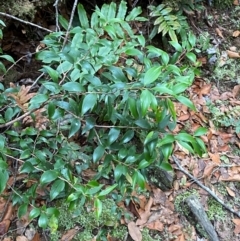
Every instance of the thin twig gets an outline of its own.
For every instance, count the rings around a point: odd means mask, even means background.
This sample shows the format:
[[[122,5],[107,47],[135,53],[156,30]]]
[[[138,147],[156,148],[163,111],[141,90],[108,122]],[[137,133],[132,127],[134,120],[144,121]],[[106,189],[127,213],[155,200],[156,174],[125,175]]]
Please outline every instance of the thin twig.
[[[198,185],[207,192],[217,201],[224,207],[231,212],[239,217],[240,217],[240,212],[235,211],[234,209],[230,207],[226,204],[225,204],[223,200],[222,200],[211,190],[207,187],[205,186],[197,179],[184,169],[180,164],[178,159],[173,155],[172,158],[178,167],[180,171],[187,175],[190,178]]]
[[[71,29],[74,16],[75,10],[77,6],[78,0],[75,0],[74,3],[74,4],[72,8],[71,14],[69,22],[68,27],[64,40],[62,47],[62,50],[66,44],[69,34],[70,30]]]
[[[38,28],[51,33],[53,32],[52,30],[48,29],[33,23],[26,21],[16,17],[9,14],[8,14],[1,12],[0,11],[0,15],[2,15],[6,17],[11,18],[18,21],[28,25],[30,25],[34,27]]]
[[[53,6],[55,7],[55,13],[56,17],[55,15],[56,23],[56,29],[55,30],[56,32],[60,30],[59,23],[59,19],[58,21],[59,16],[58,11],[58,4],[59,0],[56,0]]]

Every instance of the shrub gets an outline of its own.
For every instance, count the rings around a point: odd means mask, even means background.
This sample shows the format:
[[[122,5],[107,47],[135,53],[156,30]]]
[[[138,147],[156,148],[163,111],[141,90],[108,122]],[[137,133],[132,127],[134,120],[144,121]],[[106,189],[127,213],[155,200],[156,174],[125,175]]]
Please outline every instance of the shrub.
[[[157,165],[166,170],[171,170],[171,166],[168,162],[175,141],[192,153],[202,154],[206,149],[199,136],[206,132],[202,127],[192,136],[184,132],[175,135],[171,133],[176,126],[177,119],[173,101],[179,101],[195,111],[194,105],[183,93],[193,82],[196,69],[196,56],[191,52],[195,45],[196,37],[190,32],[181,44],[175,41],[169,42],[175,50],[173,56],[153,46],[147,46],[144,36],[134,33],[132,22],[146,21],[141,15],[141,8],[137,7],[127,14],[126,2],[122,1],[117,9],[115,2],[96,9],[89,20],[82,4],[78,5],[79,25],[72,27],[68,36],[64,31],[51,33],[44,38],[45,49],[37,53],[37,59],[43,62],[41,71],[45,74],[40,81],[41,86],[37,93],[31,93],[31,86],[12,87],[8,88],[1,86],[0,105],[1,103],[0,127],[2,131],[0,135],[0,192],[4,190],[8,177],[9,160],[14,160],[20,163],[20,173],[27,174],[25,182],[30,188],[16,188],[12,199],[14,204],[20,205],[18,215],[24,215],[29,204],[34,207],[30,213],[31,218],[39,217],[38,226],[45,228],[52,217],[56,217],[60,214],[56,208],[43,206],[39,207],[35,206],[36,190],[43,186],[49,201],[64,197],[72,209],[87,202],[92,202],[98,219],[102,211],[102,201],[110,192],[114,198],[130,200],[133,189],[138,188],[144,189],[146,180],[143,170],[152,165]],[[65,30],[68,26],[68,21],[61,16],[59,20]],[[85,178],[86,169],[94,174],[91,178]],[[68,38],[65,45],[64,38]],[[183,61],[183,66],[178,65]]]

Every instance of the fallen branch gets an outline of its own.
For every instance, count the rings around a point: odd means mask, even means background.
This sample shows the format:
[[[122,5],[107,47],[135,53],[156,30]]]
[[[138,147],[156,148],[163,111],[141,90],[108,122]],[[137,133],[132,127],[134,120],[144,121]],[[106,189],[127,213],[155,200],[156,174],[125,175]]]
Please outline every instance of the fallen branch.
[[[0,11],[0,15],[10,18],[11,18],[18,21],[28,25],[30,25],[34,27],[38,28],[51,33],[53,32],[52,30],[48,29],[33,23],[26,21],[12,15],[1,12]]]
[[[180,164],[178,159],[173,155],[172,158],[178,167],[180,171],[187,175],[190,178],[198,185],[207,192],[218,202],[225,208],[231,212],[236,215],[240,218],[240,212],[235,211],[234,209],[230,207],[226,204],[225,204],[223,200],[222,200],[211,190],[207,187],[205,186],[197,179],[184,169]]]

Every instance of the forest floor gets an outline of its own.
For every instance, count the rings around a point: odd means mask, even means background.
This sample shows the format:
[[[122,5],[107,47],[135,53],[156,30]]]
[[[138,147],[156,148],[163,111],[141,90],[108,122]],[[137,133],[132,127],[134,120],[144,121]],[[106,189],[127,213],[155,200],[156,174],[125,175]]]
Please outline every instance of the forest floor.
[[[171,162],[175,170],[175,175],[172,189],[165,191],[149,184],[146,192],[133,194],[139,200],[133,203],[125,210],[128,215],[135,217],[134,221],[128,224],[128,229],[124,229],[126,240],[141,240],[183,241],[192,240],[205,241],[209,240],[194,218],[186,209],[183,200],[192,195],[197,196],[215,230],[220,241],[240,241],[240,216],[236,215],[240,208],[240,93],[240,6],[236,6],[226,10],[216,9],[208,7],[200,16],[189,16],[189,23],[193,31],[198,37],[198,47],[201,51],[197,59],[202,63],[201,75],[196,77],[192,86],[188,89],[187,93],[199,112],[194,112],[181,104],[177,103],[175,105],[177,112],[178,121],[176,133],[183,129],[191,133],[201,126],[209,128],[204,140],[207,147],[207,154],[201,158],[189,155],[188,150],[177,144],[174,151],[175,158]],[[29,36],[25,36],[24,25],[15,23],[4,33],[3,50],[12,54],[21,59],[20,64],[16,65],[4,80],[5,83],[10,82],[14,79],[21,83],[31,83],[38,74],[39,64],[32,59],[29,53],[34,52],[34,40]],[[19,220],[15,209],[7,204],[5,199],[0,199],[0,211],[4,214],[0,223],[0,232],[4,241],[10,241],[14,239],[18,241],[27,241],[50,240],[49,232],[38,229],[35,222],[30,222],[26,214]],[[74,240],[75,235],[81,231],[81,225],[75,222],[74,227],[61,229],[57,240],[67,241]],[[105,240],[110,241],[119,240],[109,234]],[[207,191],[200,187],[199,183],[205,186]],[[230,208],[234,213],[226,209],[226,205]],[[127,226],[122,219],[122,226]],[[18,175],[19,180],[25,176]],[[14,45],[10,40],[15,38]],[[113,228],[120,229],[121,225]],[[51,206],[55,204],[47,203]],[[221,199],[225,207],[221,203]]]

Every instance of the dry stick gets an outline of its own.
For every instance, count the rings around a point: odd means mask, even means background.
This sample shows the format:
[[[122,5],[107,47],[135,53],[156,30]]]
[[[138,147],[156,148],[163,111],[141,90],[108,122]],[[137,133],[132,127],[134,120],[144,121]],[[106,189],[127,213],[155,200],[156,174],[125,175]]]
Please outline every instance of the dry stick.
[[[224,207],[231,212],[239,217],[240,217],[240,212],[238,212],[233,209],[224,203],[224,201],[223,201],[211,190],[207,187],[205,186],[193,176],[184,169],[180,164],[177,158],[173,155],[172,157],[174,161],[178,167],[180,171],[187,175],[189,177],[203,189],[207,192],[217,201]]]
[[[75,10],[77,6],[78,0],[75,0],[74,3],[71,14],[69,22],[68,27],[64,40],[62,47],[62,51],[63,49],[66,44],[70,30],[71,29],[74,16]]]
[[[26,21],[16,17],[9,14],[8,14],[1,12],[0,11],[0,15],[7,16],[5,17],[11,18],[18,21],[28,25],[30,25],[37,28],[41,29],[48,32],[53,33],[51,32],[54,32],[49,29],[45,28],[33,23]]]
[[[59,14],[58,13],[58,4],[59,0],[56,0],[53,6],[55,7],[55,11],[56,17],[55,16],[56,20],[56,31],[59,31],[60,30],[58,18]]]

